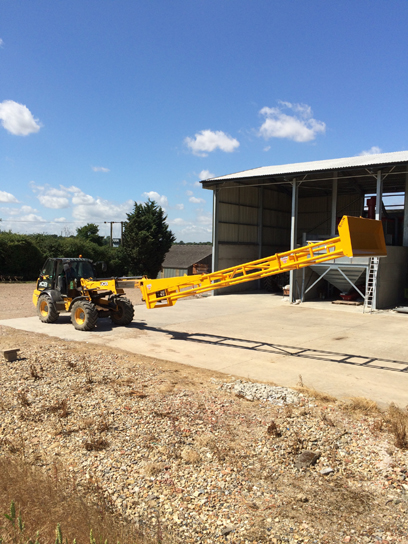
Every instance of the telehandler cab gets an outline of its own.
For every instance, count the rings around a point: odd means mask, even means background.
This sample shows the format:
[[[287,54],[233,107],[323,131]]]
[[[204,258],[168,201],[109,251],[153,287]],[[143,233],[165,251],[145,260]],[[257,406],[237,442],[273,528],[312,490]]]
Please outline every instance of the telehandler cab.
[[[56,322],[61,311],[70,311],[72,322],[76,329],[87,331],[94,329],[98,317],[110,317],[116,325],[127,325],[132,321],[134,314],[133,304],[123,296],[123,289],[138,287],[148,308],[161,308],[174,305],[181,298],[247,282],[343,257],[379,257],[387,255],[383,230],[381,221],[344,216],[338,226],[339,236],[330,239],[298,248],[212,273],[169,278],[151,279],[144,277],[96,279],[92,262],[88,259],[48,259],[37,282],[37,287],[33,295],[33,302],[37,307],[40,320],[47,323]]]

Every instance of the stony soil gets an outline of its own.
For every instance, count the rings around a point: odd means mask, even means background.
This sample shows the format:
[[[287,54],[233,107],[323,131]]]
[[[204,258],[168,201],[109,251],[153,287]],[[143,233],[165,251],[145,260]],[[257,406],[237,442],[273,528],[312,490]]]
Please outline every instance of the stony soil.
[[[42,335],[35,335],[2,326],[0,330],[0,349],[20,347],[19,360],[12,362],[0,361],[0,455],[23,456],[41,471],[67,471],[89,498],[101,492],[112,509],[129,521],[150,529],[160,526],[165,542],[273,542],[277,543],[408,542],[408,452],[397,448],[388,424],[381,413],[350,411],[338,402],[322,401],[292,390],[270,390],[241,382],[232,377],[92,345],[62,341]],[[32,293],[32,285],[5,286],[0,284],[1,308],[11,304],[8,315],[0,314],[1,318],[36,314],[22,299],[20,306],[11,302]]]

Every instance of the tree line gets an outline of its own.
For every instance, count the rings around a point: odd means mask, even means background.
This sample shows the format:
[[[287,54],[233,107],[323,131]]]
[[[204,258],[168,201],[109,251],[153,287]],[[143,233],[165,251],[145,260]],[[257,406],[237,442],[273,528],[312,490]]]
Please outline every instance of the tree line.
[[[135,203],[133,211],[127,215],[127,220],[124,224],[123,235],[123,244],[117,248],[110,247],[105,239],[99,233],[98,225],[91,223],[76,229],[76,235],[67,237],[49,234],[16,234],[9,231],[0,231],[0,275],[5,275],[21,277],[27,281],[36,279],[42,266],[47,258],[52,257],[74,258],[81,255],[94,261],[106,261],[107,267],[106,276],[145,275],[151,278],[156,278],[161,268],[162,263],[167,252],[175,241],[175,236],[168,227],[165,215],[161,207],[149,199],[147,203]]]

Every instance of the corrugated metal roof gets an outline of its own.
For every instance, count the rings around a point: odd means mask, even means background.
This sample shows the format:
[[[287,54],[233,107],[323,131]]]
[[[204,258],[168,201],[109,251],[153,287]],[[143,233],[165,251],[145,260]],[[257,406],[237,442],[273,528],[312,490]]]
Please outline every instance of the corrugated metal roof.
[[[186,269],[212,254],[212,245],[187,245],[173,245],[168,252],[162,265],[163,268]]]
[[[388,166],[397,163],[408,162],[408,151],[399,151],[401,152],[384,153],[372,155],[366,155],[337,159],[333,159],[309,162],[288,164],[284,165],[267,166],[248,170],[206,180],[202,182],[204,187],[207,182],[211,183],[221,181],[248,178],[271,176],[281,176],[288,175],[293,176],[310,172],[319,172],[327,170],[340,170],[345,169],[387,165]]]

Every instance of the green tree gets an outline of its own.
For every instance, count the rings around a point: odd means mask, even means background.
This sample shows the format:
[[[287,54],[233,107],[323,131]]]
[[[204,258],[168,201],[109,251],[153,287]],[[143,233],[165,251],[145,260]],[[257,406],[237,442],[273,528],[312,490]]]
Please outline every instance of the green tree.
[[[130,274],[137,275],[145,275],[153,279],[157,277],[166,254],[169,250],[175,240],[175,237],[169,228],[166,222],[167,217],[160,206],[150,199],[145,203],[140,204],[135,203],[133,212],[127,215],[127,220],[124,225],[124,239],[123,250],[127,263]]]
[[[103,245],[103,237],[99,235],[99,226],[93,223],[89,223],[84,226],[76,229],[77,233],[76,235],[77,237],[91,242],[101,246]]]

